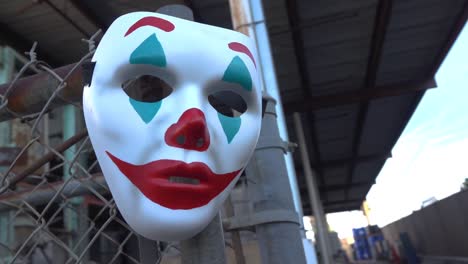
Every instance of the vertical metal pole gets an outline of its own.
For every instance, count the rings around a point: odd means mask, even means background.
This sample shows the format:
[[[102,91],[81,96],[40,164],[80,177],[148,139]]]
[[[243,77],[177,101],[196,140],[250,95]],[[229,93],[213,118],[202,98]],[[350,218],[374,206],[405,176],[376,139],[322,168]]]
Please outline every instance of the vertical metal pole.
[[[232,244],[232,248],[233,248],[237,264],[245,264],[245,258],[243,252],[242,244],[241,241],[240,232],[236,230],[232,231],[231,230]],[[227,199],[224,206],[225,210],[226,217],[233,217],[235,214],[235,212],[233,204],[231,200],[232,198],[232,192],[231,194]]]
[[[286,165],[284,161],[284,153],[282,141],[279,135],[279,131],[276,119],[275,99],[264,95],[264,99],[268,100],[265,114],[263,118],[259,142],[252,158],[246,169],[246,174],[250,183],[248,186],[249,195],[253,205],[253,210],[254,214],[268,214],[268,212],[279,211],[288,212],[297,216],[294,207],[293,199],[287,175]],[[299,218],[296,223],[288,221],[273,219],[269,222],[264,222],[256,225],[256,232],[263,264],[274,264],[293,263],[297,264],[306,263],[305,255],[300,232]]]
[[[299,113],[294,113],[294,123],[298,141],[303,166],[309,195],[310,198],[315,220],[317,226],[319,245],[321,250],[323,262],[325,264],[331,264],[330,244],[327,225],[322,205],[320,199],[316,179],[311,167],[309,158],[305,142],[305,139],[302,125],[300,115]]]
[[[192,238],[181,242],[182,262],[184,264],[219,264],[226,263],[224,239],[220,217],[219,213],[203,231]],[[157,12],[189,20],[193,20],[193,13],[188,7],[181,5],[168,5],[158,9]]]
[[[275,68],[270,45],[268,33],[261,0],[230,0],[230,5],[233,27],[234,29],[251,37],[256,43],[258,54],[254,54],[258,63],[257,67],[261,77],[262,88],[272,97],[276,100],[276,113],[280,137],[285,141],[289,140],[281,98],[277,81]],[[284,158],[286,161],[287,176],[289,180],[288,184],[291,188],[295,210],[298,214],[300,219],[301,229],[303,229],[302,219],[303,215],[302,207],[292,155],[287,152]],[[301,232],[304,238],[306,233]]]
[[[266,25],[262,2],[261,0],[229,0],[233,25],[234,29],[243,33],[249,36],[254,40],[259,54],[255,54],[258,68],[261,77],[262,88],[270,94],[277,101],[276,109],[277,125],[275,119],[276,129],[279,129],[279,136],[287,142],[289,139],[286,126],[285,118],[282,106],[270,44],[269,37]],[[316,262],[315,252],[311,246],[304,248],[303,245],[310,245],[306,239],[302,221],[303,215],[301,199],[297,183],[295,170],[292,155],[288,153],[284,156],[279,156],[277,160],[271,164],[275,164],[279,161],[285,160],[287,182],[281,188],[289,185],[295,210],[299,216],[300,230],[300,235],[304,243],[299,247],[307,251],[307,261],[312,263]],[[262,247],[265,251],[267,248]]]
[[[182,262],[184,264],[221,264],[226,263],[224,239],[220,217],[219,213],[204,230],[192,238],[181,242]]]

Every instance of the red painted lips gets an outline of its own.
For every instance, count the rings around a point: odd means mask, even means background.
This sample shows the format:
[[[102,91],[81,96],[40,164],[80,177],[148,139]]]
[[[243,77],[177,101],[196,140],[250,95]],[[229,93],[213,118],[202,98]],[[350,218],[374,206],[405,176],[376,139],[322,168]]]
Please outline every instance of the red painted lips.
[[[224,190],[238,174],[241,170],[223,174],[214,174],[206,164],[199,162],[187,163],[175,160],[159,160],[141,165],[136,165],[128,163],[114,156],[109,152],[106,151],[107,154],[125,176],[150,200],[162,206],[172,209],[191,209],[205,205]],[[193,179],[199,182],[197,185],[191,184],[170,182],[169,177],[180,177]]]

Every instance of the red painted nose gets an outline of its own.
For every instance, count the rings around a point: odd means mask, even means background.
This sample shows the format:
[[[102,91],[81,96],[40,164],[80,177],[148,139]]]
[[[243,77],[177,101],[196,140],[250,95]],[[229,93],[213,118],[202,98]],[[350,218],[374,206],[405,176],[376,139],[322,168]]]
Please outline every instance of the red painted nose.
[[[168,129],[165,134],[165,140],[168,145],[174,147],[181,148],[189,150],[204,151],[208,149],[210,142],[209,130],[208,132],[205,116],[202,111],[196,108],[192,108],[185,111],[181,116],[177,122],[171,125]]]

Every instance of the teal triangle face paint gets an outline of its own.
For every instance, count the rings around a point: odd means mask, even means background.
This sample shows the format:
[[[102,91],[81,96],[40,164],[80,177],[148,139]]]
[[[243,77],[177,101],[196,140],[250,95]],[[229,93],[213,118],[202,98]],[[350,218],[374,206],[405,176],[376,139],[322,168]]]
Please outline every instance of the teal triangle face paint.
[[[242,86],[245,90],[250,91],[252,90],[252,80],[251,76],[247,67],[240,57],[239,56],[235,56],[224,73],[224,75],[222,79],[223,81],[232,83],[236,83]]]
[[[219,113],[218,112],[218,117],[222,126],[224,132],[227,138],[228,143],[230,143],[238,132],[240,128],[241,124],[241,118],[239,117],[231,117],[225,116]]]
[[[161,106],[162,100],[161,101],[153,102],[143,102],[135,100],[131,98],[129,98],[131,104],[142,120],[147,124],[152,120],[159,110]]]
[[[131,53],[130,60],[130,64],[147,64],[156,66],[161,67],[165,67],[167,63],[166,64],[166,59],[164,51],[161,44],[157,38],[155,33],[153,34],[145,40]]]

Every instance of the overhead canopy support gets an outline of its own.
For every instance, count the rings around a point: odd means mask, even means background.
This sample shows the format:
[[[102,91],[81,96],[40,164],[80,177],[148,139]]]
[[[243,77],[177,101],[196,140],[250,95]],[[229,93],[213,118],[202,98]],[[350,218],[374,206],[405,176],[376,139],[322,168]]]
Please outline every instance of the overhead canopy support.
[[[369,101],[381,98],[405,95],[420,92],[437,87],[436,81],[432,77],[429,79],[411,83],[401,83],[377,87],[367,90],[363,90],[347,92],[343,92],[329,95],[315,96],[311,96],[299,101],[288,102],[284,103],[284,109],[287,114],[295,112],[308,112],[326,108],[357,103],[369,102]]]
[[[333,191],[346,190],[344,189],[359,187],[368,186],[374,183],[374,181],[369,181],[371,182],[361,182],[349,184],[341,184],[329,185],[326,187],[327,191]],[[322,191],[322,187],[318,190]]]
[[[324,196],[326,195],[326,191],[339,191],[344,190],[348,188],[355,188],[367,186],[374,184],[374,180],[370,181],[368,181],[353,183],[349,185],[347,184],[337,184],[327,185],[325,189],[325,187],[319,187],[320,195],[320,196]],[[305,196],[308,195],[307,188],[305,187],[301,187],[300,190],[301,196]],[[308,204],[307,202],[303,202],[304,204]]]
[[[439,53],[436,57],[431,70],[428,76],[434,76],[451,48],[458,36],[462,30],[468,19],[468,1],[465,1],[463,8],[460,9],[458,16],[455,23],[451,28],[452,28],[443,47]]]
[[[321,168],[333,168],[343,166],[345,166],[352,162],[358,162],[356,163],[366,162],[370,162],[382,160],[382,161],[387,159],[391,157],[391,153],[381,153],[377,154],[369,155],[355,157],[351,157],[342,159],[334,160],[323,162],[320,164]]]
[[[30,50],[34,42],[23,37],[17,33],[8,26],[0,22],[0,44],[7,45],[17,50],[21,53],[25,52]],[[56,66],[61,64],[59,60],[52,56],[48,53],[41,49],[40,45],[36,48],[36,52],[38,55],[38,60],[42,60],[53,66]]]
[[[310,80],[308,72],[307,73],[306,57],[304,54],[304,43],[301,32],[300,30],[291,30],[293,41],[294,49],[294,53],[297,63],[299,74],[301,80],[302,90],[304,96],[310,96]],[[299,28],[300,24],[298,10],[297,0],[287,0],[286,3],[286,7],[288,14],[288,18],[291,29]]]
[[[105,25],[103,21],[97,16],[96,16],[88,6],[81,1],[77,0],[71,0],[72,5],[90,22],[96,27],[103,30],[106,30],[109,25]]]
[[[375,16],[375,21],[372,38],[371,48],[367,66],[365,81],[361,91],[365,92],[375,90],[377,75],[380,64],[380,60],[383,50],[384,41],[388,27],[392,11],[392,0],[379,0]],[[361,141],[369,107],[369,100],[360,104],[358,112],[357,123],[352,143],[352,156],[357,157]],[[348,174],[346,180],[347,184],[351,184],[356,166],[356,162],[352,162],[349,166]],[[346,199],[349,199],[349,189],[346,189]]]

